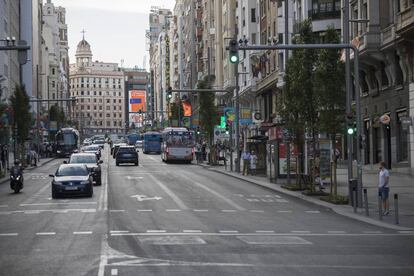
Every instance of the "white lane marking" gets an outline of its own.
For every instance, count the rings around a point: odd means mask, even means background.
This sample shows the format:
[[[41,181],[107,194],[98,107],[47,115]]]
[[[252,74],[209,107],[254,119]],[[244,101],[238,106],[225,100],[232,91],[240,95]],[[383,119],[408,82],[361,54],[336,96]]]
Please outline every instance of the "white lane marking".
[[[167,212],[181,212],[181,210],[179,209],[166,209]]]
[[[238,212],[235,210],[222,210],[222,212],[228,212],[226,213],[233,212]]]
[[[306,234],[311,232],[309,231],[291,231],[291,233],[300,234]]]
[[[334,231],[326,231],[330,234],[343,234],[347,232],[345,231],[338,231],[332,230]]]
[[[296,236],[237,236],[238,239],[248,244],[257,245],[308,245],[312,244],[312,243],[300,237]]]
[[[96,209],[85,209],[80,212],[84,213],[91,213],[96,212]]]
[[[264,211],[262,210],[250,210],[250,212],[255,213],[264,213]]]
[[[183,230],[183,233],[200,233],[203,231],[199,230]]]
[[[35,234],[38,236],[45,236],[56,235],[56,232],[39,232]]]
[[[0,237],[17,236],[18,236],[18,233],[0,233]]]
[[[109,212],[125,212],[125,210],[109,210]]]
[[[56,213],[67,213],[70,211],[68,210],[54,210],[51,212]]]
[[[185,204],[177,195],[154,176],[154,175],[151,174],[149,175],[157,185],[167,193],[180,208],[180,209],[187,210],[188,210],[188,208]]]
[[[87,235],[92,234],[92,231],[76,231],[72,233],[75,235]]]
[[[145,195],[133,195],[129,197],[134,198],[135,198],[140,202],[150,200],[160,200],[163,198],[161,197],[156,197],[158,196],[153,197],[149,197]]]
[[[278,213],[292,213],[292,210],[279,210]]]
[[[125,230],[110,230],[111,235],[112,234],[119,233],[129,233],[129,231]]]
[[[404,234],[414,234],[414,231],[408,230],[404,230],[406,231],[399,231],[399,233]]]
[[[368,234],[380,234],[384,232],[380,231],[363,231],[363,233]]]
[[[202,232],[197,234],[197,236],[241,236],[239,235],[248,236],[312,236],[319,237],[319,236],[323,237],[330,236],[335,237],[339,236],[344,237],[368,237],[373,236],[377,237],[382,236],[392,237],[397,236],[414,236],[414,234],[389,233],[375,234],[353,233],[338,234],[320,233],[241,233],[216,233]],[[119,233],[111,234],[111,236],[172,236],[180,236],[184,235],[194,236],[194,233],[187,233],[181,232],[175,233],[171,232],[165,233],[143,232],[137,233],[139,232],[132,232],[130,233]]]
[[[275,231],[269,230],[258,230],[254,232],[259,233],[265,233],[263,234],[275,233]]]
[[[154,210],[150,209],[139,209],[136,211],[141,212],[151,212]]]
[[[128,176],[125,176],[126,179],[131,180],[140,180],[144,178],[142,177]]]
[[[52,203],[36,203],[20,204],[20,206],[43,206],[60,205],[93,205],[98,203],[96,202],[54,202]]]
[[[28,211],[24,211],[25,214],[38,214],[41,212],[38,210],[30,210]]]
[[[320,211],[314,210],[309,210],[304,212],[308,213],[320,213]]]
[[[195,209],[192,211],[197,212],[208,212],[208,210],[206,209]]]
[[[219,230],[219,233],[239,233],[239,231],[235,230]]]
[[[103,155],[104,161],[104,166],[102,166],[102,186],[98,201],[99,203],[98,210],[100,211],[104,210],[108,210],[108,180],[109,160],[109,150],[108,152],[107,150],[106,155]]]
[[[118,274],[118,269],[111,269],[111,276],[117,276]]]
[[[203,189],[209,192],[217,197],[221,199],[236,209],[240,211],[245,211],[245,208],[242,207],[230,199],[217,192],[212,189],[211,189],[205,185],[202,184],[196,181],[195,181],[189,177],[184,175],[179,175],[184,178],[185,178],[194,184]]]
[[[150,233],[165,233],[168,231],[164,230],[148,230],[145,232]]]
[[[260,202],[260,199],[256,198],[247,198],[245,199],[249,202]]]

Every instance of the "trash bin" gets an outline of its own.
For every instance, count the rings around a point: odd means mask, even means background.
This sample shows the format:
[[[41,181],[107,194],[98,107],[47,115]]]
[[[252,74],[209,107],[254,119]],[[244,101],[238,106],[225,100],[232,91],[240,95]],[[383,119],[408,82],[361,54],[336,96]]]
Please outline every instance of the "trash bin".
[[[349,179],[349,203],[352,207],[355,199],[357,204],[356,206],[360,206],[358,205],[362,202],[358,202],[359,195],[358,194],[358,180],[356,179]],[[354,193],[355,190],[355,195]]]

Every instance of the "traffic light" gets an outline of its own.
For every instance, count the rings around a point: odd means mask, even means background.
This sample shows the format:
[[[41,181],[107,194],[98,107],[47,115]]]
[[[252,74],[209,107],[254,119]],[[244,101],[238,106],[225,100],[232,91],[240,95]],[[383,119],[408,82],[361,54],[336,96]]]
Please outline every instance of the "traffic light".
[[[200,127],[197,127],[196,131],[197,135],[200,135],[201,134]]]
[[[227,124],[226,123],[225,130],[226,135],[228,135],[230,132],[230,126],[231,125]]]
[[[172,99],[172,87],[168,87],[167,90],[167,99],[168,101]]]
[[[354,135],[356,132],[356,122],[354,121],[349,121],[347,125],[347,133],[350,135]]]
[[[234,64],[239,62],[239,45],[236,39],[231,39],[229,43],[229,57],[230,63],[232,63]]]

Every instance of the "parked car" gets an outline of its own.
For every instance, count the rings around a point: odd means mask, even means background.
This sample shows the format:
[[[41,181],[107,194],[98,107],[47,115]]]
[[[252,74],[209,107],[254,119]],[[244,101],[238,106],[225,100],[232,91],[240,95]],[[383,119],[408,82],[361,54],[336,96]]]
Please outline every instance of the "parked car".
[[[75,153],[77,154],[72,154],[69,160],[69,164],[85,164],[87,167],[89,172],[92,176],[93,180],[96,185],[101,185],[102,183],[101,172],[101,168],[100,164],[104,163],[103,162],[102,160],[98,160],[98,159],[94,153]]]
[[[93,182],[92,177],[89,172],[87,166],[84,164],[61,164],[54,175],[48,175],[53,178],[51,184],[52,198],[57,198],[63,195],[85,195],[92,198],[93,192]]]
[[[138,152],[135,148],[134,146],[120,146],[118,150],[116,152],[116,166],[119,166],[119,164],[126,163],[134,163],[135,167],[139,165],[139,161]]]
[[[101,147],[100,149],[99,145],[89,145],[91,146],[86,146],[81,148],[81,152],[88,153],[95,153],[96,156],[98,160],[101,158]]]

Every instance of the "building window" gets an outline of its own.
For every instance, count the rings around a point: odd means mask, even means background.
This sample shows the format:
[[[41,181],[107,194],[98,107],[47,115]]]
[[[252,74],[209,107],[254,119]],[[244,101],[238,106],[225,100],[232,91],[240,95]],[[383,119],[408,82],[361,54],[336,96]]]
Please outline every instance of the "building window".
[[[106,102],[107,103],[109,104],[110,103],[110,99],[107,99]]]
[[[52,75],[55,75],[55,68],[52,68]]]
[[[253,8],[251,10],[251,21],[252,23],[256,22],[256,10],[257,9]]]

